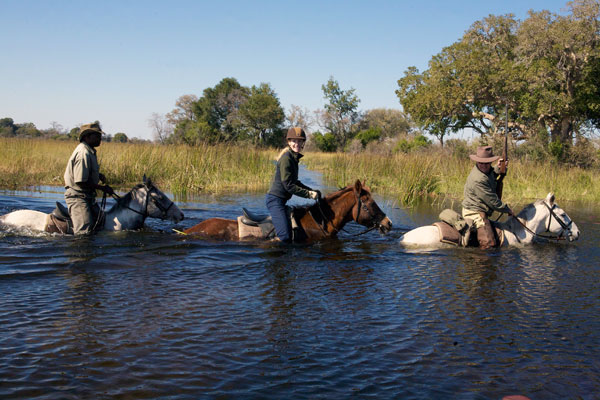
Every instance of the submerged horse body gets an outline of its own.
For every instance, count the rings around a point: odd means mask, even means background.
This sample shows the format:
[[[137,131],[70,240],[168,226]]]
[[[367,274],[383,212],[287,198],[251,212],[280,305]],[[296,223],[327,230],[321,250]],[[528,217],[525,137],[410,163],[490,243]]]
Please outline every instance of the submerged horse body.
[[[162,192],[153,185],[150,179],[144,178],[144,182],[136,186],[124,196],[118,199],[115,205],[105,213],[105,221],[101,229],[109,231],[134,230],[142,228],[146,218],[170,219],[175,222],[181,221],[185,217],[180,209]],[[33,210],[17,210],[0,217],[0,226],[44,232],[62,232],[53,225],[53,217],[49,214]]]
[[[379,207],[372,197],[370,190],[357,180],[355,184],[342,189],[329,195],[309,207],[300,207],[295,209],[295,218],[302,233],[302,241],[311,242],[330,237],[334,237],[348,222],[353,221],[372,229],[378,228],[382,233],[386,233],[392,228],[392,223]],[[219,218],[210,218],[184,231],[185,234],[198,235],[203,238],[234,241],[241,240],[239,232],[238,220],[234,220]]]
[[[570,242],[578,239],[580,234],[578,227],[571,219],[564,210],[555,203],[555,196],[550,192],[546,198],[527,205],[517,216],[509,218],[506,222],[496,223],[494,224],[503,236],[502,246],[525,244],[530,244],[539,238],[544,239],[566,240]],[[437,226],[430,225],[416,228],[404,234],[399,240],[401,245],[408,246],[440,247],[445,245],[440,239],[440,232]]]

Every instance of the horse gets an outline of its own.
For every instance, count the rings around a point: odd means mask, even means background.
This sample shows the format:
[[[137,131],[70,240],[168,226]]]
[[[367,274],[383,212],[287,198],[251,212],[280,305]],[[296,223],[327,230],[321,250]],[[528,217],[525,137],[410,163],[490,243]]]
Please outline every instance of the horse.
[[[555,197],[553,193],[549,193],[545,199],[538,200],[528,205],[516,216],[511,216],[506,222],[497,222],[493,224],[502,234],[504,238],[500,246],[523,245],[530,244],[539,239],[546,240],[564,240],[571,242],[578,239],[580,234],[578,227],[571,219],[564,210],[555,203]],[[402,235],[399,240],[400,244],[404,246],[414,246],[437,247],[451,246],[441,242],[439,228],[433,224],[416,228]]]
[[[358,180],[353,184],[330,194],[311,205],[294,209],[294,218],[297,223],[301,238],[294,240],[309,243],[336,236],[339,231],[349,222],[353,220],[359,224],[365,226],[370,230],[378,228],[381,233],[385,234],[391,230],[392,222],[379,207],[373,198],[369,189]],[[202,238],[231,241],[243,240],[249,238],[240,235],[240,229],[238,225],[243,223],[240,216],[237,220],[218,218],[211,218],[201,222],[183,231],[184,234],[201,236]],[[269,217],[262,216],[254,219],[263,219],[258,223],[272,224]],[[258,235],[249,237],[252,239],[263,239],[270,240],[269,235]]]
[[[116,196],[116,203],[110,210],[105,213],[105,222],[100,230],[112,231],[135,230],[142,228],[146,217],[172,220],[176,223],[183,219],[184,215],[176,205],[148,179],[144,176],[143,183],[135,186],[123,197]],[[50,214],[34,210],[19,210],[0,216],[0,225],[7,228],[26,229],[43,232],[54,233],[73,233],[67,231],[67,224],[65,218],[68,218],[68,212],[64,206],[57,202],[57,209]]]

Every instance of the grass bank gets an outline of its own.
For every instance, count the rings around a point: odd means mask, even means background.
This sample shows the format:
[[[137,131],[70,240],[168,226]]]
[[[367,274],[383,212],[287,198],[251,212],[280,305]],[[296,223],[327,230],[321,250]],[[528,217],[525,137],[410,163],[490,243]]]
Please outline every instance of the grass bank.
[[[152,179],[161,189],[182,196],[190,194],[208,193],[246,192],[265,190],[273,174],[272,160],[276,155],[276,151],[259,151],[255,149],[238,146],[162,146],[150,144],[102,143],[97,150],[101,170],[106,176],[110,184],[125,191],[141,181],[144,174]],[[48,140],[20,139],[0,138],[0,187],[14,189],[31,186],[48,185],[62,186],[65,167],[68,160],[77,143]]]
[[[250,147],[221,145],[213,146],[163,146],[150,144],[104,143],[97,149],[102,171],[114,187],[125,190],[140,182],[144,174],[152,178],[161,189],[182,196],[204,193],[266,192],[273,175],[273,162],[278,150],[258,150]],[[322,172],[329,184],[336,186],[346,186],[358,179],[365,180],[375,193],[391,195],[404,205],[409,205],[426,196],[438,202],[448,199],[461,200],[464,182],[473,164],[468,158],[457,158],[439,151],[384,156],[367,153],[352,154],[340,153],[307,153],[302,162],[311,168]],[[505,181],[504,198],[510,203],[521,203],[544,197],[550,191],[555,191],[558,201],[580,201],[600,203],[600,171],[561,166],[549,162],[539,163],[511,160],[508,176]],[[77,143],[46,140],[0,138],[0,187],[12,189],[43,185],[63,186],[63,174],[66,163]]]

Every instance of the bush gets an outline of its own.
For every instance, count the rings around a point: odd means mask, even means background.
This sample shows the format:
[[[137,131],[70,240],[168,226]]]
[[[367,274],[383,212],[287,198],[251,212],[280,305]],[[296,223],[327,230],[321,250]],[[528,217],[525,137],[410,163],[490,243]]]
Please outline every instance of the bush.
[[[403,139],[398,140],[394,149],[394,152],[410,153],[410,152],[419,150],[427,148],[431,145],[431,141],[423,135],[418,135],[411,140]]]
[[[321,134],[320,132],[315,132],[312,136],[315,144],[318,149],[324,152],[335,152],[337,148],[336,140],[334,135],[329,132],[325,134]]]
[[[378,128],[369,128],[371,129],[361,130],[355,137],[355,139],[359,140],[361,142],[363,149],[369,143],[374,141],[378,141],[381,137],[381,130]]]

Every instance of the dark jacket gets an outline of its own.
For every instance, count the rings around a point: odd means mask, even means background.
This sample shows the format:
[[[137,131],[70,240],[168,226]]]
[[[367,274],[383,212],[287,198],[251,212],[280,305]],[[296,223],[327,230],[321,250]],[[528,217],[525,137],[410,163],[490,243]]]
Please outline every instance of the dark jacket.
[[[288,201],[293,195],[295,195],[305,198],[310,198],[309,191],[313,189],[301,183],[298,179],[299,161],[303,155],[295,152],[288,148],[283,153],[277,162],[275,174],[271,187],[268,193]]]
[[[464,199],[462,203],[463,208],[472,211],[484,212],[489,217],[494,211],[501,212],[508,212],[510,209],[507,204],[501,201],[496,192],[498,172],[497,167],[490,169],[489,173],[485,174],[478,169],[475,164],[468,177],[464,189]]]

